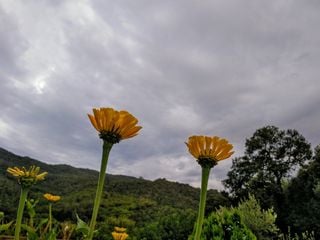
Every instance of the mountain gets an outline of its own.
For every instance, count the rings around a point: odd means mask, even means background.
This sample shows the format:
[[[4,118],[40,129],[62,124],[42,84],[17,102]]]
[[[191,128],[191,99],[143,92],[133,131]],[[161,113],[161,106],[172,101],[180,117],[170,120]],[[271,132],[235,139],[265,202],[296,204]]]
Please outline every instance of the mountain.
[[[183,218],[178,221],[188,221],[189,229],[184,229],[186,233],[191,231],[198,205],[199,197],[199,190],[188,185],[175,182],[171,182],[164,179],[158,179],[153,181],[127,176],[107,174],[104,195],[101,204],[98,221],[103,228],[103,223],[108,230],[112,229],[111,225],[124,225],[142,239],[142,233],[145,229],[150,235],[150,228],[155,225],[158,232],[160,222],[164,220],[166,216],[173,216]],[[18,203],[20,188],[16,180],[5,171],[9,167],[18,166],[18,167],[35,165],[40,167],[42,171],[46,171],[49,173],[44,181],[33,186],[29,194],[29,199],[38,199],[39,201],[36,209],[38,218],[47,215],[47,204],[42,196],[46,192],[62,196],[62,200],[55,204],[53,210],[53,214],[57,220],[62,221],[69,220],[75,222],[75,212],[86,222],[90,219],[98,176],[98,172],[93,170],[77,168],[67,165],[52,165],[27,157],[18,156],[0,147],[0,211],[4,212],[7,220],[11,220],[15,218],[16,210]],[[222,205],[229,205],[228,199],[222,194],[216,190],[209,190],[207,200],[207,211],[211,211]],[[171,221],[172,217],[167,221]]]

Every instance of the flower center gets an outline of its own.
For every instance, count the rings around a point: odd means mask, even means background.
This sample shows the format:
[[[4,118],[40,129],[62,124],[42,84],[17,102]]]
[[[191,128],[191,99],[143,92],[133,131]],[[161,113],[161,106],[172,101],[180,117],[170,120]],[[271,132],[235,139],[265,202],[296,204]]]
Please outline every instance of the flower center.
[[[115,133],[116,132],[102,130],[99,135],[102,140],[103,138],[103,140],[113,144],[118,143],[120,142],[121,138],[121,136],[119,134]]]
[[[216,164],[217,166],[217,162],[214,158],[210,157],[204,157],[200,156],[197,161],[201,167],[206,167],[211,168],[215,166]]]
[[[18,183],[24,188],[29,188],[36,183],[36,179],[31,177],[22,177],[18,179]]]

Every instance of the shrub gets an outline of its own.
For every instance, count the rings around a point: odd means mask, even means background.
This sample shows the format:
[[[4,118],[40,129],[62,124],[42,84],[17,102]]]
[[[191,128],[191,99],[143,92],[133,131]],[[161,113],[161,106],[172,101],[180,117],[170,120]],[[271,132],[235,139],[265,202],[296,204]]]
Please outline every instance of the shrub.
[[[241,217],[238,210],[234,209],[226,208],[222,207],[217,211],[210,214],[209,217],[204,220],[203,228],[201,236],[201,240],[255,240],[257,239],[250,229],[243,224]],[[189,236],[189,240],[193,239],[193,236]]]
[[[241,217],[242,222],[255,234],[258,240],[266,240],[275,238],[278,234],[279,230],[275,224],[277,216],[274,212],[272,208],[267,210],[263,210],[253,195],[249,195],[249,198],[245,201],[240,202],[240,203],[236,209]]]

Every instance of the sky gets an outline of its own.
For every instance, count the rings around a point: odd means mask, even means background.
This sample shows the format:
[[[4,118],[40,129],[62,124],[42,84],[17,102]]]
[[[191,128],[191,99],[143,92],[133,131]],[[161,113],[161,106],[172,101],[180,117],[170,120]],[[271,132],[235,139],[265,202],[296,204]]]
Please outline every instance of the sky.
[[[77,167],[99,170],[102,143],[88,119],[87,114],[92,112],[92,108],[105,107],[128,111],[139,119],[139,125],[143,127],[138,136],[121,142],[113,147],[108,164],[108,173],[141,177],[152,180],[160,178],[199,186],[201,168],[188,152],[184,142],[192,135],[216,135],[228,139],[234,146],[236,156],[242,156],[244,149],[245,139],[251,137],[256,129],[272,124],[282,129],[297,129],[314,147],[319,144],[320,94],[320,30],[320,1],[272,0],[265,1],[211,0],[198,1],[192,0],[161,1],[139,0],[114,1],[102,0],[31,0],[25,1],[0,0],[0,146],[19,155],[31,157],[52,164],[67,164]],[[209,188],[223,189],[222,181],[230,169],[232,160],[221,161],[211,172]]]

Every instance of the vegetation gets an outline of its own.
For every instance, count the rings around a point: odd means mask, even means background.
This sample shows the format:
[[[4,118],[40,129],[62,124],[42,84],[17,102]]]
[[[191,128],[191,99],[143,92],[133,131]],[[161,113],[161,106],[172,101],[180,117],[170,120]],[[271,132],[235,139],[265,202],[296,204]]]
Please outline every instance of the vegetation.
[[[295,130],[281,130],[273,126],[268,126],[257,130],[252,137],[246,140],[245,149],[245,153],[243,157],[234,158],[231,170],[228,174],[228,179],[224,180],[225,185],[229,190],[233,199],[233,204],[237,204],[242,199],[246,199],[251,194],[256,197],[261,204],[262,209],[274,208],[277,215],[276,224],[284,234],[281,239],[315,239],[320,239],[320,197],[319,193],[320,185],[320,147],[316,147],[314,155],[312,155],[311,146],[302,135]],[[265,239],[257,233],[251,225],[251,228],[255,233],[259,239]],[[295,174],[299,168],[297,176]],[[250,223],[246,223],[249,228]]]
[[[201,240],[205,240],[209,239],[216,240],[236,240],[240,239],[257,240],[256,236],[252,232],[243,222],[240,213],[235,209],[221,208],[217,211],[212,213],[204,222],[203,231],[201,236]],[[192,240],[192,238],[189,239]]]
[[[240,202],[237,208],[234,208],[234,211],[238,213],[244,225],[248,227],[255,235],[257,239],[262,240],[274,239],[279,235],[279,230],[275,223],[277,216],[274,212],[272,208],[265,210],[262,209],[259,203],[253,195],[249,195],[249,198],[245,201]]]
[[[320,239],[320,146],[316,147],[312,153],[310,145],[302,135],[295,130],[281,130],[273,126],[267,126],[256,131],[246,142],[244,156],[234,158],[231,170],[224,182],[229,192],[219,192],[213,189],[207,192],[206,206],[201,239],[246,239],[311,240]],[[88,224],[91,217],[98,173],[92,170],[75,168],[67,165],[51,165],[26,157],[21,157],[0,148],[0,239],[3,234],[13,236],[19,198],[20,187],[12,176],[6,172],[9,167],[18,167],[35,165],[49,173],[44,181],[39,182],[30,188],[25,206],[21,228],[22,234],[31,240],[46,239],[82,239],[82,234],[88,232]],[[96,233],[94,239],[109,240],[114,239],[110,233],[127,235],[127,240],[193,240],[199,200],[200,190],[187,185],[160,179],[153,181],[132,177],[107,174],[97,221]],[[48,203],[52,197],[43,198],[44,193],[61,196],[61,200]],[[125,232],[115,231],[115,226],[125,228]]]
[[[200,190],[187,185],[160,179],[149,181],[142,178],[114,175],[107,175],[104,192],[98,219],[99,232],[96,239],[112,239],[111,233],[115,226],[125,226],[131,239],[186,239],[191,232],[195,221],[199,198]],[[4,213],[3,222],[9,222],[16,217],[16,211],[19,199],[19,185],[6,171],[7,167],[36,165],[49,173],[44,181],[33,186],[29,194],[29,199],[37,200],[36,213],[33,220],[36,225],[48,217],[48,202],[43,198],[43,194],[48,192],[61,196],[61,200],[53,205],[52,214],[55,219],[60,222],[77,223],[76,213],[84,221],[88,223],[90,219],[98,174],[96,171],[76,168],[66,165],[49,165],[31,158],[18,156],[0,148],[0,212]],[[206,213],[222,206],[229,206],[230,202],[226,196],[215,190],[209,190],[207,198],[208,202]],[[24,212],[24,218],[29,219],[28,211]]]
[[[286,225],[291,226],[291,230],[295,233],[297,232],[300,233],[306,231],[310,232],[314,232],[316,239],[320,239],[320,170],[320,148],[319,146],[315,149],[315,153],[312,161],[306,166],[300,170],[296,178],[292,179],[287,188],[287,196],[286,194],[287,202],[287,206]]]
[[[253,194],[260,202],[264,209],[274,207],[278,216],[277,223],[283,231],[286,227],[284,221],[283,210],[285,207],[285,193],[283,187],[283,181],[289,177],[298,166],[302,166],[312,157],[311,145],[306,141],[304,137],[295,130],[280,130],[276,127],[272,126],[269,126],[256,130],[252,137],[246,140],[244,156],[233,159],[231,171],[228,174],[228,179],[224,181],[226,186],[237,201],[248,197],[249,193]]]
[[[275,224],[276,216],[272,209],[262,210],[258,202],[254,196],[250,195],[248,200],[241,201],[237,207],[221,207],[216,211],[211,213],[209,217],[205,221],[201,239],[227,240],[230,239],[260,239],[258,240],[276,239],[279,234],[279,230]],[[188,239],[193,240],[193,235]]]

